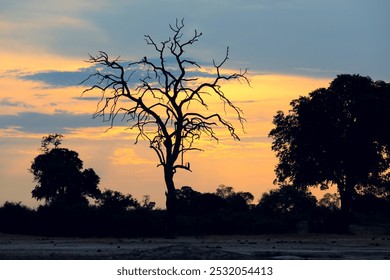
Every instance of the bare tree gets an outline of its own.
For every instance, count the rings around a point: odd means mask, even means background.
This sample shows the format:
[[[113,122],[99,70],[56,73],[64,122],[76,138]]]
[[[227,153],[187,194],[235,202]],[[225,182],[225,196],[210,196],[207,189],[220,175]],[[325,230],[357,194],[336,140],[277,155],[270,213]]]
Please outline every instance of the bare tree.
[[[194,144],[203,134],[218,141],[215,128],[219,126],[225,127],[234,139],[240,140],[231,121],[227,119],[228,109],[232,111],[242,127],[244,120],[241,109],[233,104],[221,89],[221,82],[232,80],[241,80],[249,84],[246,70],[227,75],[222,72],[221,68],[229,58],[229,47],[221,63],[213,62],[214,73],[205,80],[192,74],[191,70],[202,68],[197,62],[183,56],[185,49],[198,41],[202,34],[195,30],[193,35],[187,40],[183,39],[184,22],[176,20],[176,24],[170,26],[173,36],[159,44],[154,41],[149,35],[145,35],[146,44],[154,48],[158,55],[158,59],[149,59],[145,57],[140,60],[127,65],[118,58],[111,60],[106,52],[101,51],[97,56],[90,56],[89,62],[101,66],[106,71],[100,71],[90,76],[86,80],[95,79],[93,85],[83,92],[99,89],[103,94],[94,117],[103,117],[113,125],[118,114],[131,123],[129,127],[137,129],[138,133],[135,143],[141,138],[149,142],[150,146],[155,152],[159,161],[158,166],[163,166],[166,189],[166,204],[169,223],[173,223],[175,218],[176,198],[174,179],[174,174],[180,169],[191,171],[189,163],[184,163],[183,156],[188,151],[202,150]],[[206,102],[211,96],[217,96],[225,112],[225,117],[217,112],[212,112]],[[144,75],[132,84],[130,80],[141,71]]]

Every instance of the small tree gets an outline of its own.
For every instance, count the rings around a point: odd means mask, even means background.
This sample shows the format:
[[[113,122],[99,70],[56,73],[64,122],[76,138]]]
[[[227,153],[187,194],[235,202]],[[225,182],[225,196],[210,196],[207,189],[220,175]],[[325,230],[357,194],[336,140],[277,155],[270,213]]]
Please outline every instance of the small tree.
[[[180,169],[191,171],[190,164],[184,162],[183,156],[187,151],[202,150],[193,143],[204,135],[208,136],[218,141],[214,128],[219,125],[226,128],[234,139],[240,140],[232,123],[217,111],[211,113],[208,103],[208,97],[217,96],[223,105],[224,110],[231,109],[242,126],[244,121],[241,109],[234,105],[221,89],[221,82],[232,80],[243,80],[247,83],[246,71],[227,75],[222,72],[222,67],[229,58],[229,49],[227,49],[225,56],[221,63],[213,62],[215,72],[206,82],[195,76],[191,75],[191,70],[201,68],[198,63],[184,55],[186,49],[198,41],[202,34],[195,31],[190,39],[184,40],[183,30],[184,26],[183,21],[176,21],[175,26],[169,25],[173,35],[169,39],[158,44],[149,36],[145,35],[146,43],[154,49],[158,56],[158,61],[145,57],[138,61],[126,65],[117,59],[110,59],[106,52],[101,52],[96,56],[90,56],[89,62],[102,66],[105,70],[89,76],[87,80],[94,78],[98,79],[91,88],[85,91],[97,89],[104,93],[100,105],[94,117],[104,117],[108,115],[108,120],[113,124],[116,117],[121,113],[132,123],[130,127],[138,130],[138,135],[135,140],[136,144],[140,138],[149,142],[149,146],[157,155],[159,166],[163,166],[166,189],[166,204],[169,220],[168,228],[172,230],[176,205],[176,191],[174,181],[174,174]],[[135,73],[140,70],[145,72],[138,82],[131,80]],[[131,102],[120,103],[124,100]]]
[[[100,179],[92,168],[83,170],[83,162],[80,160],[77,152],[64,148],[59,148],[63,135],[56,134],[43,137],[41,145],[42,149],[42,153],[35,158],[29,170],[34,176],[34,180],[37,184],[32,192],[32,197],[38,200],[45,199],[46,204],[51,204],[55,202],[64,200],[71,203],[88,203],[86,197],[97,197],[100,193],[98,186]],[[50,147],[51,143],[54,147]]]

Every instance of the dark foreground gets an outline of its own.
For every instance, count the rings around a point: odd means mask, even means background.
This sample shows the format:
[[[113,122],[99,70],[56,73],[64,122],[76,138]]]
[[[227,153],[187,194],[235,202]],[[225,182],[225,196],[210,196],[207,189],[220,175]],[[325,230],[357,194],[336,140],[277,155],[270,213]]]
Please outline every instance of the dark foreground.
[[[390,234],[384,233],[364,233],[345,235],[304,234],[284,235],[234,236],[182,237],[174,239],[153,238],[139,239],[97,238],[54,238],[0,234],[0,259],[69,259],[73,260],[84,259],[204,259],[351,259],[355,260],[360,259],[390,259]]]

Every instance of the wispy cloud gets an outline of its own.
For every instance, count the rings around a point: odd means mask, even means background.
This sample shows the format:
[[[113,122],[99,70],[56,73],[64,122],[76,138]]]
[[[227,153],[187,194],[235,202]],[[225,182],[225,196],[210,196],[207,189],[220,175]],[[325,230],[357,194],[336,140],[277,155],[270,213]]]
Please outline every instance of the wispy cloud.
[[[32,112],[25,112],[14,115],[1,115],[0,122],[0,129],[7,129],[12,128],[21,132],[38,133],[64,133],[70,129],[84,127],[96,127],[98,126],[107,127],[107,123],[102,123],[101,121],[93,119],[91,115],[77,115],[62,111],[58,111],[54,114],[47,114]]]
[[[334,69],[327,69],[317,68],[301,67],[297,67],[293,70],[305,76],[321,76],[326,77],[331,76],[335,76],[339,74],[346,73],[346,71]]]
[[[25,73],[19,72],[19,79],[41,82],[45,83],[44,84],[43,88],[58,88],[80,86],[91,86],[99,82],[93,77],[90,79],[86,79],[90,76],[98,72],[103,73],[113,73],[111,69],[103,68],[99,65],[93,65],[87,68],[83,68],[73,71],[57,71],[53,70],[27,74]],[[131,75],[131,82],[135,84],[139,83],[140,80],[145,78],[146,72],[142,65],[138,67],[133,65],[130,69],[128,66],[133,61],[123,61],[119,63],[126,69],[129,76]],[[200,78],[215,77],[216,74],[209,70],[211,65],[210,63],[203,63],[205,68],[195,68],[193,67],[186,69],[187,77],[193,78],[197,77]],[[178,71],[178,68],[175,59],[172,57],[168,57],[165,62],[168,69],[174,74]],[[148,60],[158,66],[160,62],[158,58],[152,58]]]
[[[35,107],[27,103],[18,101],[12,101],[11,98],[7,97],[0,99],[0,106],[11,107],[20,107],[28,109],[28,108],[32,108]]]
[[[146,164],[150,165],[151,164],[156,165],[156,161],[141,156],[134,150],[136,149],[125,147],[121,147],[123,148],[118,148],[114,151],[112,156],[110,158],[112,164],[117,165],[137,165]]]
[[[47,88],[58,88],[67,87],[80,86],[83,81],[90,75],[93,74],[92,69],[81,69],[76,71],[54,71],[56,70],[51,71],[41,72],[32,74],[22,75],[19,78],[26,80],[36,81],[43,82]]]

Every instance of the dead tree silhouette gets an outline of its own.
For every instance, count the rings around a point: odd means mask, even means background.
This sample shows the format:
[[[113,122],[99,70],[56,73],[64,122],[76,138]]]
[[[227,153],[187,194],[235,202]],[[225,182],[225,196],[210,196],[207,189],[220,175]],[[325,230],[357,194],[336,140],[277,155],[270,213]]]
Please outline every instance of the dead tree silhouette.
[[[200,69],[201,67],[196,61],[184,57],[185,49],[198,41],[202,34],[195,30],[193,36],[187,40],[183,39],[184,21],[176,21],[176,25],[170,26],[173,36],[159,44],[154,41],[151,36],[145,35],[146,43],[156,51],[158,55],[157,61],[144,57],[139,61],[124,65],[117,59],[111,60],[106,52],[101,51],[97,56],[90,56],[89,62],[110,70],[106,72],[98,72],[90,76],[86,80],[97,78],[98,82],[83,92],[97,89],[102,92],[102,100],[94,117],[107,117],[113,126],[116,117],[123,113],[124,118],[133,123],[130,128],[139,130],[135,140],[136,144],[141,139],[148,141],[150,148],[154,150],[158,158],[159,166],[163,166],[166,189],[166,205],[168,216],[168,229],[173,231],[176,212],[176,191],[174,181],[174,176],[178,169],[191,171],[189,163],[184,163],[183,155],[190,151],[199,151],[203,150],[193,144],[204,135],[218,141],[215,129],[218,125],[225,127],[233,139],[240,140],[233,124],[217,111],[210,113],[211,109],[208,104],[210,97],[217,96],[225,113],[229,109],[234,113],[237,120],[242,126],[244,122],[241,109],[233,104],[221,89],[221,83],[231,80],[242,80],[250,84],[245,71],[226,75],[222,73],[222,67],[229,58],[229,48],[227,48],[225,56],[220,64],[213,61],[214,73],[205,81],[191,75],[191,69]],[[144,69],[144,76],[137,82],[130,82],[134,73]],[[124,100],[131,101],[124,103],[120,102]]]

